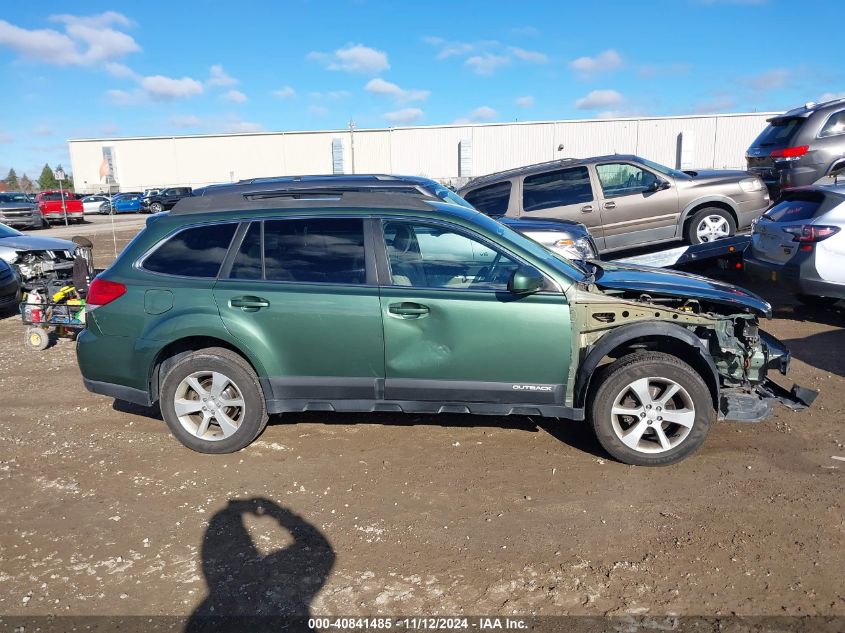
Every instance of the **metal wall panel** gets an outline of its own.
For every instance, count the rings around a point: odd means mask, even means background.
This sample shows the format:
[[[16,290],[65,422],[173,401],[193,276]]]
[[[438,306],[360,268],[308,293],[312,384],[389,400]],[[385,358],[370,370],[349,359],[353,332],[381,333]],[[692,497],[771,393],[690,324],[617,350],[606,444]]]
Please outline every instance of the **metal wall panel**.
[[[567,157],[576,158],[615,153],[633,153],[670,166],[678,165],[678,134],[687,129],[695,135],[694,166],[701,168],[744,168],[744,152],[773,113],[752,114],[565,121],[396,128],[354,131],[355,173],[390,173],[427,176],[445,180],[460,177],[460,141],[471,141],[470,165],[474,176],[528,164]],[[100,189],[99,169],[103,144],[114,147],[118,181],[122,190],[171,185],[197,186],[252,177],[279,175],[332,174],[332,140],[342,138],[345,173],[352,173],[352,139],[348,130],[318,132],[296,132],[118,139],[73,140],[69,142],[73,175],[78,187],[90,191]]]

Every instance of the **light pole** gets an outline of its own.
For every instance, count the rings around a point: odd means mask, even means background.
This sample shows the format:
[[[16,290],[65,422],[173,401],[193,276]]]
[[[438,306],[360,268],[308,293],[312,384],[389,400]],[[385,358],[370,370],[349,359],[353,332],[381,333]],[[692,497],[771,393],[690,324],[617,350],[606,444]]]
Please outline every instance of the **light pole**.
[[[59,183],[60,193],[62,204],[62,208],[63,212],[64,222],[67,227],[68,224],[67,213],[63,185],[62,183],[65,178],[65,174],[61,168],[57,168],[54,172],[54,176]]]
[[[355,154],[354,137],[354,133],[356,126],[354,120],[350,119],[349,123],[350,139],[351,163],[351,173],[355,175]]]

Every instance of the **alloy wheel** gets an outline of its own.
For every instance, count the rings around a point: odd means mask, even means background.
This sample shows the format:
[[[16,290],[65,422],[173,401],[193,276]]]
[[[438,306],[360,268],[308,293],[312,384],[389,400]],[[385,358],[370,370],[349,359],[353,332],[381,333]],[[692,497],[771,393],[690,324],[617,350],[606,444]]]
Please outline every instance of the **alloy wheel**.
[[[218,371],[198,371],[187,376],[179,384],[174,395],[174,408],[179,421],[185,430],[199,439],[210,441],[218,441],[229,437],[238,431],[245,415],[245,402],[241,390],[229,377]]]
[[[614,401],[611,411],[612,427],[618,438],[628,447],[641,453],[662,453],[677,447],[687,438],[694,425],[696,414],[692,398],[684,387],[671,379],[659,377],[648,377],[635,380],[622,389]]]

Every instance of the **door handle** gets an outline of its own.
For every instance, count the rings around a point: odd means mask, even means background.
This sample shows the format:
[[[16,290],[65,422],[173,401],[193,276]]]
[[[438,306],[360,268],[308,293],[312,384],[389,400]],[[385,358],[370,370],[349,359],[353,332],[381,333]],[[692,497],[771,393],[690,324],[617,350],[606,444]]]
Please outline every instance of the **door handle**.
[[[428,307],[423,305],[411,302],[403,302],[389,305],[388,310],[390,314],[405,318],[418,318],[426,316],[430,311]]]
[[[616,207],[616,203],[614,201],[611,201],[604,203],[604,208],[607,209],[613,209]]]
[[[584,213],[588,213],[593,212],[593,206],[591,205],[585,205],[579,210]]]
[[[232,298],[229,302],[230,306],[234,308],[240,308],[245,312],[255,312],[262,308],[270,307],[270,302],[262,298],[254,296],[244,296],[242,297],[238,297]]]

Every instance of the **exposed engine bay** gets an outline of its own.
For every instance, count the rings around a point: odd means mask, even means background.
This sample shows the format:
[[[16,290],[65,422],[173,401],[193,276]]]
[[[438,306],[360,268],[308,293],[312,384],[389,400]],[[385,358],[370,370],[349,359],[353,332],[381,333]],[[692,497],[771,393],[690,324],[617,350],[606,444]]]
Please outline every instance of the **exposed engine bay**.
[[[30,290],[36,286],[40,286],[50,280],[61,280],[70,281],[73,276],[74,261],[76,256],[72,251],[58,251],[46,250],[44,251],[28,251],[20,252],[10,263],[18,273],[24,290]]]
[[[692,349],[714,368],[718,376],[720,398],[719,417],[738,420],[756,421],[767,417],[775,400],[793,409],[807,408],[815,398],[816,392],[796,386],[789,392],[768,378],[769,369],[786,375],[790,360],[789,350],[779,341],[759,328],[758,316],[770,316],[770,306],[754,295],[738,289],[731,292],[720,291],[725,297],[711,291],[712,296],[675,296],[673,288],[670,295],[620,288],[608,288],[590,284],[576,292],[571,305],[573,320],[580,325],[580,340],[572,344],[580,350],[590,350],[611,332],[629,324],[651,324],[655,333],[684,329],[695,337],[685,336],[693,345]],[[639,348],[655,350],[655,339],[674,348],[662,350],[676,352],[686,343],[657,336],[645,336],[626,343],[625,352],[629,353]]]

